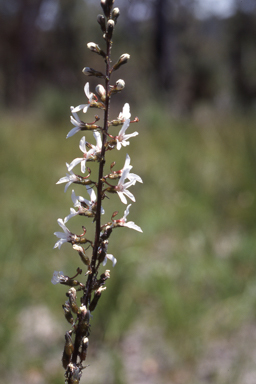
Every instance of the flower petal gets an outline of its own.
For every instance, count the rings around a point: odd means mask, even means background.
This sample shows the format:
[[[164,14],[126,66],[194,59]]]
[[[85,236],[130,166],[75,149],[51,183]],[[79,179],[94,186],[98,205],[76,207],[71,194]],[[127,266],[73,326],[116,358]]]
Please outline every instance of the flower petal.
[[[86,104],[82,104],[78,106],[73,109],[72,113],[75,113],[80,111],[86,107],[88,105]]]
[[[68,171],[72,170],[77,164],[81,163],[84,159],[85,158],[77,158],[75,159],[69,164]]]

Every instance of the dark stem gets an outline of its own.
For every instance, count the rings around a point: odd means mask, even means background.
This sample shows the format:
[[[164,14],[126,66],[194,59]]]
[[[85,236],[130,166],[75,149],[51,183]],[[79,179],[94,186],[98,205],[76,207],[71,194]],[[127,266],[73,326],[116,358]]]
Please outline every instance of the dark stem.
[[[108,126],[108,121],[110,101],[109,89],[110,73],[110,58],[111,48],[112,42],[107,40],[106,70],[106,82],[105,80],[106,97],[104,115],[104,125],[102,135],[102,148],[99,163],[99,170],[97,188],[97,206],[95,218],[95,237],[92,257],[91,264],[91,274],[89,274],[86,284],[84,295],[81,300],[81,303],[85,305],[88,310],[91,301],[92,287],[97,275],[99,264],[96,266],[99,244],[100,245],[101,218],[102,195],[103,187],[103,180],[102,182],[105,160],[105,155],[107,138]],[[76,334],[74,346],[74,351],[72,355],[72,362],[76,364],[79,351],[80,341],[80,335]]]
[[[102,182],[105,159],[105,154],[107,137],[106,133],[108,132],[108,122],[110,99],[109,92],[110,62],[111,42],[107,41],[106,69],[106,79],[105,83],[106,95],[105,107],[104,116],[104,123],[102,135],[102,147],[100,159],[98,180],[97,189],[97,206],[95,220],[96,223],[95,228],[95,236],[93,252],[91,263],[91,267],[92,273],[88,277],[85,294],[83,298],[83,302],[88,309],[91,300],[92,286],[93,280],[95,276],[96,270],[96,265],[98,250],[100,243],[101,219],[102,194],[103,188],[103,180]]]

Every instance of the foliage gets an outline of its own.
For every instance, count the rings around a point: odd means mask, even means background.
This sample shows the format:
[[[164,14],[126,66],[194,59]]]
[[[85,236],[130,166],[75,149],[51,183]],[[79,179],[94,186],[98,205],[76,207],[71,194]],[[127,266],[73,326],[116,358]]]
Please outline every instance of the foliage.
[[[144,184],[143,191],[135,186],[138,205],[132,216],[145,231],[142,237],[121,231],[113,235],[111,252],[118,257],[118,268],[114,268],[106,294],[92,320],[93,330],[100,329],[99,333],[92,335],[100,341],[104,337],[108,347],[118,345],[120,356],[98,356],[110,373],[104,382],[129,382],[129,374],[137,369],[135,364],[126,368],[127,354],[125,347],[131,330],[138,340],[145,330],[148,349],[143,361],[137,357],[142,373],[152,372],[146,365],[147,357],[151,357],[151,366],[160,367],[151,373],[155,383],[178,383],[182,371],[183,382],[205,384],[207,374],[214,376],[214,383],[243,383],[255,346],[250,341],[255,324],[255,275],[256,271],[255,210],[255,116],[226,116],[202,107],[191,120],[176,120],[156,104],[145,106],[141,115],[140,134],[132,147],[131,156],[135,160],[134,169],[140,168]],[[60,313],[63,291],[61,286],[53,290],[50,282],[53,268],[67,268],[75,262],[68,259],[68,251],[63,244],[60,255],[53,252],[55,224],[56,216],[64,217],[66,211],[59,199],[60,186],[54,185],[63,172],[63,165],[67,158],[65,137],[68,127],[62,124],[43,123],[34,115],[2,116],[1,127],[1,264],[1,369],[3,382],[15,383],[19,374],[27,384],[38,378],[44,383],[55,384],[63,382],[59,359],[59,350],[63,344],[62,335],[65,324]],[[226,353],[233,348],[237,355],[226,363],[226,377],[221,367],[211,359],[211,352],[221,340],[226,343]],[[96,382],[93,373],[96,368],[94,361],[97,351],[95,347],[89,360],[88,382]],[[73,158],[77,151],[76,140],[71,141],[69,157]],[[248,351],[242,350],[241,335],[245,335]],[[112,300],[112,291],[118,292],[116,300]],[[135,327],[138,322],[143,325],[144,330]],[[120,242],[124,250],[118,255]],[[69,204],[70,196],[68,191],[65,197]],[[54,337],[57,323],[58,337]],[[60,139],[59,130],[64,132]],[[164,355],[157,351],[166,351]]]

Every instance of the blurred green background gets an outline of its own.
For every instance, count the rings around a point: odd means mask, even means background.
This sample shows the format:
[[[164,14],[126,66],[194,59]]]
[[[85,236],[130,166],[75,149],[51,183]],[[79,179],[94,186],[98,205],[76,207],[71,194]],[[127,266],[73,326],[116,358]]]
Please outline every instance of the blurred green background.
[[[84,372],[82,383],[107,384],[256,384],[256,155],[256,5],[254,0],[234,1],[228,10],[204,12],[197,0],[174,0],[118,1],[114,4],[122,10],[114,36],[113,61],[126,52],[131,54],[131,61],[114,74],[113,80],[123,78],[126,82],[126,90],[112,98],[111,118],[116,118],[125,102],[130,102],[133,118],[138,115],[141,123],[131,126],[129,132],[139,131],[139,136],[131,139],[130,147],[109,154],[109,163],[116,159],[116,169],[122,168],[126,153],[130,154],[134,172],[140,175],[145,183],[132,187],[137,201],[132,205],[128,219],[142,227],[143,234],[127,229],[117,230],[110,238],[109,253],[113,253],[118,261],[114,269],[109,261],[107,267],[111,269],[111,278],[94,314],[87,363],[91,365]],[[103,70],[101,59],[86,49],[87,42],[93,41],[105,47],[95,18],[101,11],[99,1],[67,0],[0,0],[0,86],[1,136],[0,140],[1,172],[0,204],[1,286],[0,359],[1,383],[18,384],[60,384],[64,382],[61,358],[65,332],[68,328],[61,307],[65,300],[66,287],[51,285],[53,270],[61,270],[72,277],[81,262],[66,243],[58,250],[51,249],[56,241],[53,232],[58,231],[57,218],[66,216],[72,203],[70,198],[72,187],[64,194],[64,185],[54,185],[66,172],[65,164],[80,155],[78,134],[66,141],[66,134],[71,128],[69,106],[87,102],[82,89],[87,80],[81,72],[84,65]],[[115,209],[122,217],[124,207],[115,195],[104,202],[106,222]],[[75,232],[85,223],[89,232],[90,222],[78,218],[70,220],[68,227]],[[86,116],[88,122],[92,121],[94,114],[92,109]],[[84,194],[84,190],[75,185],[76,194]],[[89,77],[91,91],[97,82]]]

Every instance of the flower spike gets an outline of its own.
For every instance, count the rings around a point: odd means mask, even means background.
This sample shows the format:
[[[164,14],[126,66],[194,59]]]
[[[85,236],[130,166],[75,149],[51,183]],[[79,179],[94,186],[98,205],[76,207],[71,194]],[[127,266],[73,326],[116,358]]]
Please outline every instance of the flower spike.
[[[120,13],[119,8],[113,8],[115,0],[99,0],[104,14],[96,16],[101,29],[104,47],[90,41],[87,46],[91,51],[102,57],[105,64],[105,71],[101,72],[89,66],[84,67],[82,71],[86,76],[99,78],[94,93],[90,91],[89,81],[84,84],[85,103],[70,107],[70,120],[71,126],[66,138],[79,137],[80,157],[76,157],[70,162],[66,163],[67,171],[66,175],[58,180],[56,184],[64,184],[64,193],[72,185],[71,199],[72,205],[68,214],[64,219],[59,218],[57,222],[61,229],[53,234],[57,237],[54,248],[60,248],[65,243],[70,243],[72,252],[76,253],[75,270],[70,275],[66,275],[61,271],[54,271],[51,283],[69,287],[66,292],[67,298],[62,306],[70,328],[64,335],[65,341],[62,357],[62,364],[65,370],[65,383],[72,384],[79,384],[85,368],[84,362],[87,357],[91,324],[91,312],[95,310],[106,289],[106,283],[110,276],[110,271],[100,272],[107,263],[114,267],[118,261],[108,249],[111,235],[116,228],[126,227],[142,233],[142,229],[137,224],[127,219],[131,205],[127,203],[127,198],[134,202],[137,200],[129,188],[138,183],[143,182],[140,176],[131,172],[132,168],[130,156],[126,153],[123,168],[117,166],[117,170],[113,169],[116,163],[113,159],[108,162],[107,156],[109,152],[115,153],[130,145],[130,138],[138,136],[138,131],[128,133],[131,123],[138,122],[138,118],[131,120],[130,105],[126,102],[117,118],[111,120],[110,102],[121,92],[125,91],[125,81],[121,78],[112,83],[111,74],[129,61],[130,55],[126,53],[121,55],[118,60],[113,63],[111,55],[113,43],[112,39]],[[119,205],[119,197],[123,204],[127,205],[122,218],[118,219],[118,213],[116,209],[107,223],[103,223],[104,213],[110,192]],[[81,219],[83,225],[81,234],[75,234],[67,227],[69,219],[72,223]],[[91,112],[89,108],[97,108],[100,116],[96,113],[94,121],[84,122],[81,113]],[[88,219],[93,228],[86,237]],[[75,174],[73,170],[78,165],[83,175]],[[77,266],[77,253],[83,269]],[[86,280],[82,282],[76,280],[78,275]],[[106,167],[110,165],[110,173],[106,175]],[[93,162],[91,169],[87,167],[88,162]],[[81,135],[82,131],[87,131],[85,136]],[[99,120],[103,123],[98,125]]]

